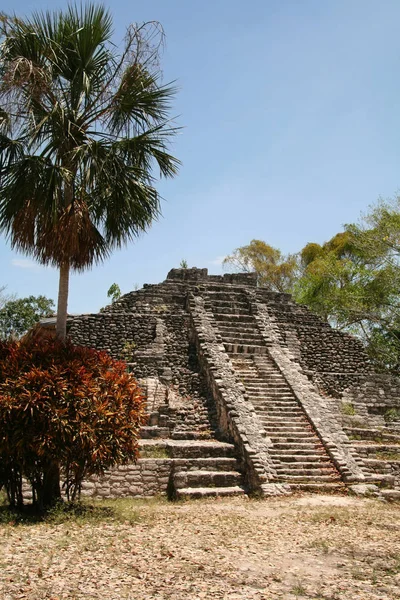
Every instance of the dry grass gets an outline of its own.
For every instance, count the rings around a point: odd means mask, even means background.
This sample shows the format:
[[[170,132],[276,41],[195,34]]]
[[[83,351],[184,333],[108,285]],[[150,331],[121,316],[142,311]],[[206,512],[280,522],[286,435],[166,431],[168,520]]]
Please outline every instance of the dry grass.
[[[195,599],[258,600],[303,598],[325,600],[394,600],[400,597],[400,506],[369,500],[341,497],[304,496],[270,500],[226,499],[169,504],[158,499],[151,501],[120,500],[97,503],[93,509],[73,513],[55,512],[47,522],[18,524],[12,522],[0,525],[0,600],[59,600],[190,600]]]

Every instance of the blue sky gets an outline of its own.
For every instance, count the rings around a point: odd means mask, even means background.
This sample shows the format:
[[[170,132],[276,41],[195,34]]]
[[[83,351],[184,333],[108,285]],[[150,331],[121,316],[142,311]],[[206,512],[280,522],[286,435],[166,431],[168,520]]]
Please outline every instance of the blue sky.
[[[344,223],[355,221],[379,197],[393,197],[400,188],[400,76],[400,2],[396,0],[301,0],[202,0],[143,0],[139,2],[114,1],[108,4],[115,19],[115,43],[122,39],[127,22],[151,20],[161,21],[168,39],[162,62],[165,81],[177,80],[180,89],[172,111],[183,128],[172,150],[184,162],[178,178],[158,185],[163,198],[163,215],[147,234],[100,266],[70,279],[70,313],[95,312],[107,302],[106,291],[116,281],[125,293],[142,284],[162,281],[170,268],[177,267],[184,257],[190,266],[207,267],[211,273],[221,272],[220,258],[254,238],[262,239],[286,252],[298,251],[309,241],[323,242],[339,231]],[[41,268],[28,258],[12,253],[3,237],[0,241],[0,284],[20,296],[44,294],[56,299],[58,278],[56,270]],[[66,6],[67,2],[19,1],[18,14],[23,16],[35,10]],[[15,2],[3,0],[1,8],[5,13],[15,11]]]

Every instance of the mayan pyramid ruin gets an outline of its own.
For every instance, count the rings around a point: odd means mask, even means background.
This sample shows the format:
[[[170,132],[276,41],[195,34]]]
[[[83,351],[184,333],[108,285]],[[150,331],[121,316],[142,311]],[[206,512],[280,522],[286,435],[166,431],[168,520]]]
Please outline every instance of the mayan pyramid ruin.
[[[257,287],[255,274],[208,275],[207,269],[172,269],[165,281],[127,294],[99,313],[73,318],[68,334],[74,343],[106,350],[114,357],[123,358],[138,379],[147,398],[149,424],[142,429],[141,456],[137,464],[119,467],[84,483],[83,494],[102,497],[168,495],[173,498],[249,494],[264,496],[288,494],[296,490],[332,492],[346,490],[391,498],[400,497],[400,386],[396,377],[375,373],[361,344],[357,339],[333,329],[303,306],[296,304],[288,294],[276,293]]]

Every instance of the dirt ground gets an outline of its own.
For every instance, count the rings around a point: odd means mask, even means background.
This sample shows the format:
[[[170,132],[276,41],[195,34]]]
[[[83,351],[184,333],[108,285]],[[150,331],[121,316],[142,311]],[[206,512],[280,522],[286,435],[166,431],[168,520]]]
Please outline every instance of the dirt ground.
[[[298,496],[268,500],[220,499],[169,504],[161,500],[147,501],[126,500],[97,504],[91,515],[68,520],[55,518],[51,522],[21,525],[11,522],[0,525],[0,600],[28,599],[33,600],[166,600],[223,599],[230,600],[293,599],[300,598],[334,600],[394,600],[400,597],[400,505],[349,497],[327,496]]]

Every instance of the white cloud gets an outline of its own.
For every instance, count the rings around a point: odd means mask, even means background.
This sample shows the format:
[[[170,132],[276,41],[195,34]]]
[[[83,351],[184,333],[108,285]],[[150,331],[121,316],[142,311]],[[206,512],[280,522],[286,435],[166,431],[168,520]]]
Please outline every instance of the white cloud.
[[[24,269],[37,270],[41,269],[41,266],[39,265],[35,262],[29,259],[11,259],[11,264],[16,267]]]
[[[210,261],[209,260],[209,264],[213,265],[220,266],[222,265],[225,258],[225,256],[217,256],[216,258]]]

